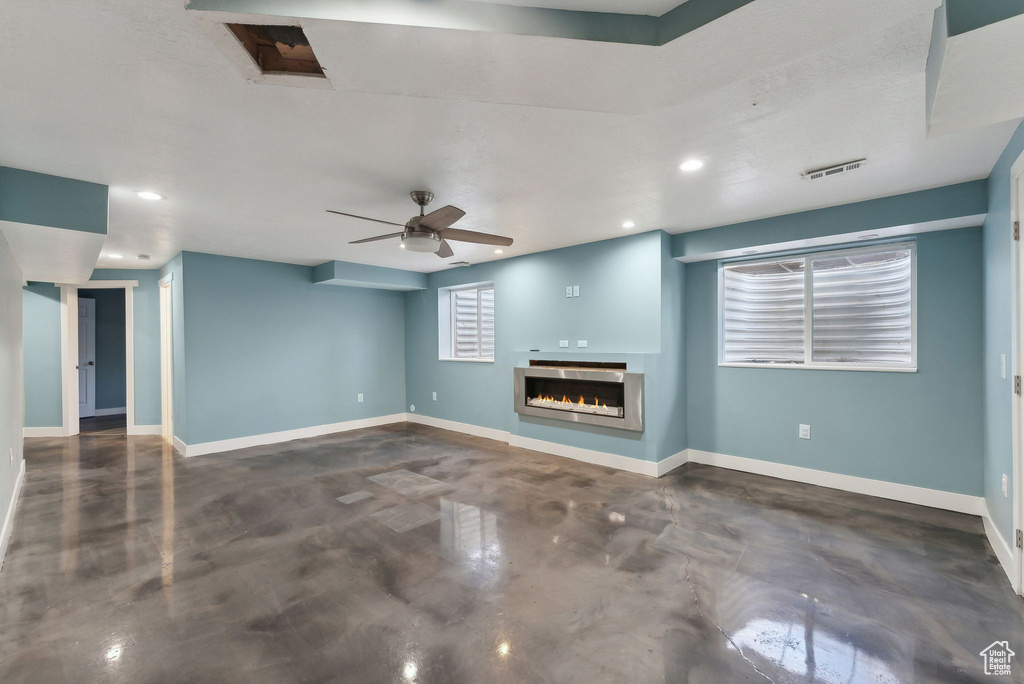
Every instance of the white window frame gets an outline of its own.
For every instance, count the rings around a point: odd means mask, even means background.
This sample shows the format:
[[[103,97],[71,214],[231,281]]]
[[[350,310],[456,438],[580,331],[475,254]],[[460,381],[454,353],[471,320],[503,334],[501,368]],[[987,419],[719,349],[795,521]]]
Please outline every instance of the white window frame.
[[[494,363],[495,359],[491,357],[483,357],[469,358],[455,357],[453,348],[455,337],[455,319],[453,312],[455,293],[468,290],[495,290],[494,283],[488,281],[438,289],[438,361],[445,361],[475,363]],[[482,349],[482,342],[479,338],[481,328],[479,324],[480,306],[480,298],[478,293],[478,336],[479,344],[478,348]],[[497,329],[497,321],[494,328]]]
[[[721,261],[718,270],[718,367],[763,368],[805,370],[834,370],[917,373],[918,360],[917,353],[918,332],[917,317],[917,263],[916,240],[890,243],[876,243],[869,246],[790,254],[780,254],[767,258]],[[908,249],[911,254],[911,363],[907,365],[868,364],[862,363],[825,363],[813,361],[813,274],[810,261],[816,259],[881,251],[886,248],[897,249]],[[805,294],[804,343],[804,363],[781,363],[723,362],[724,336],[725,268],[740,263],[749,264],[774,263],[778,261],[804,259]]]

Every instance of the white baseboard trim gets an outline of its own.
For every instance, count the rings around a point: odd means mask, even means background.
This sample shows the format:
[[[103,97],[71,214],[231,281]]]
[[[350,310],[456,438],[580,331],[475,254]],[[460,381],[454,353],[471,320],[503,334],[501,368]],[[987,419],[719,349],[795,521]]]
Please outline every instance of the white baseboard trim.
[[[754,459],[690,449],[688,461],[825,487],[978,516],[982,516],[985,508],[984,498],[980,497],[876,480]]]
[[[658,467],[657,463],[614,454],[587,449],[516,435],[510,435],[509,444],[514,447],[528,449],[580,461],[653,477],[658,477]]]
[[[131,425],[127,426],[127,435],[153,435],[160,436],[162,433],[162,426],[158,424],[159,425]]]
[[[406,420],[410,422],[467,434],[498,441],[509,444],[510,432],[442,419],[413,413],[406,413]]]
[[[178,452],[185,457],[187,448],[183,441],[175,436],[172,441],[173,447]]]
[[[1017,575],[1012,548],[1001,534],[991,517],[986,502],[982,517],[986,536],[1015,592],[1020,593],[1016,577]]]
[[[17,505],[25,477],[26,463],[23,457],[20,464],[19,473],[17,477],[9,506],[5,516],[2,529],[0,529],[0,572],[3,568],[3,564],[11,535],[13,531],[13,523],[16,512]]]
[[[54,437],[62,437],[66,435],[63,427],[23,427],[23,438]]]
[[[93,416],[98,417],[116,415],[125,415],[127,411],[127,407],[117,407],[119,408],[114,408],[96,409]]]
[[[400,413],[391,415],[354,420],[270,433],[194,444],[184,444],[175,437],[175,446],[186,457],[192,457],[284,442],[388,424],[406,421],[406,413]]]
[[[679,452],[656,463],[657,467],[656,477],[661,477],[671,471],[689,462],[689,449]]]

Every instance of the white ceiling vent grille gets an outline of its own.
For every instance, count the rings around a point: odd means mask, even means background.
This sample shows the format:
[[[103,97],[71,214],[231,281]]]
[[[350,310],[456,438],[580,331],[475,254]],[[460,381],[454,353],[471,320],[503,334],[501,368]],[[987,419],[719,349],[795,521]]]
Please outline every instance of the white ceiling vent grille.
[[[807,171],[802,174],[802,177],[808,180],[817,180],[850,172],[859,169],[866,163],[866,159],[862,158],[857,160],[850,161],[839,164]]]

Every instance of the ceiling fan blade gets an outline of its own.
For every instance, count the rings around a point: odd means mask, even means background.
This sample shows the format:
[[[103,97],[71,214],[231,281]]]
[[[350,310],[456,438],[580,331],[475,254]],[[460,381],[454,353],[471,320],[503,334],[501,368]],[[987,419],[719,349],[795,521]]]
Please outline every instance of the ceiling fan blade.
[[[402,236],[404,232],[397,232],[363,239],[350,242],[349,244],[358,244],[370,242],[393,238]]]
[[[437,232],[444,239],[465,242],[502,246],[509,246],[513,244],[513,239],[506,237],[472,231],[448,228]]]
[[[448,205],[432,212],[420,218],[419,225],[437,231],[445,229],[465,216],[465,211],[451,205]]]
[[[446,241],[442,239],[439,248],[435,253],[438,257],[445,258],[450,257],[455,255],[451,247]]]
[[[404,224],[401,224],[383,220],[351,214],[334,210],[325,210],[330,213],[371,221],[388,225],[398,226],[404,228]]]

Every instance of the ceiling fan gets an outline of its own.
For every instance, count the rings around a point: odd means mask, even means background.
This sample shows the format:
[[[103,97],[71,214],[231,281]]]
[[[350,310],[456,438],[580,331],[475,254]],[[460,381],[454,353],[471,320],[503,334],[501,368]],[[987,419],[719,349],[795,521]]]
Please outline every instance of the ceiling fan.
[[[400,237],[402,247],[417,252],[433,252],[442,258],[452,257],[454,253],[446,240],[501,246],[509,246],[513,244],[512,238],[465,230],[449,227],[465,215],[464,211],[456,207],[449,205],[424,215],[424,209],[434,198],[433,193],[425,191],[414,191],[410,193],[414,202],[420,206],[420,215],[410,218],[404,225],[384,220],[361,216],[333,210],[326,210],[332,213],[394,226],[403,227],[403,231],[353,241],[349,244],[359,244],[368,242]]]

